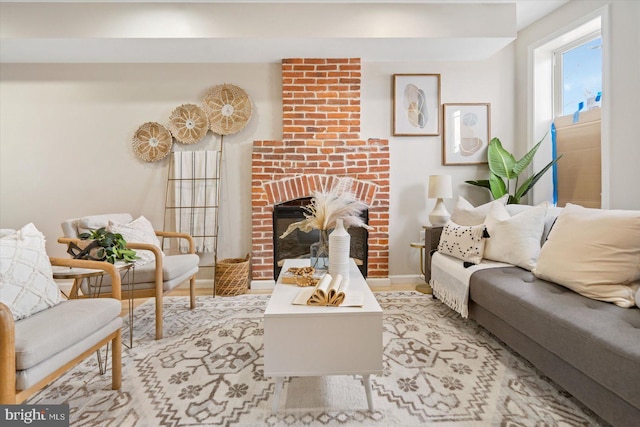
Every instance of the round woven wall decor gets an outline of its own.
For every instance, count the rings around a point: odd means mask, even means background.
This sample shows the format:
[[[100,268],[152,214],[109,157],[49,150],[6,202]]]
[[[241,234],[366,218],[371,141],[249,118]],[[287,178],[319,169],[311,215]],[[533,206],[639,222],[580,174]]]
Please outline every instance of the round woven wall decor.
[[[251,118],[252,112],[251,100],[244,90],[232,84],[225,84],[215,86],[207,91],[203,100],[203,108],[208,116],[210,129],[215,133],[222,135],[227,135],[236,133],[243,129]]]
[[[146,122],[134,133],[133,144],[134,152],[143,160],[149,162],[157,161],[167,156],[171,150],[173,140],[170,131],[160,123],[154,122]]]
[[[169,124],[169,128],[174,138],[179,142],[186,144],[191,144],[196,143],[202,139],[207,133],[209,125],[208,119],[206,114],[199,106],[192,104],[185,104],[176,108],[171,114]]]

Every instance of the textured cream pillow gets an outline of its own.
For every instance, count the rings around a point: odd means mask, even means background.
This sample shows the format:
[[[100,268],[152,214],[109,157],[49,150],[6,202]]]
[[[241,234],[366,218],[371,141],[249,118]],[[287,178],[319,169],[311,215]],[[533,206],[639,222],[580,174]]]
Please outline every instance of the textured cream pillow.
[[[546,202],[522,211],[512,216],[508,212],[506,207],[500,204],[493,204],[488,212],[485,222],[489,236],[485,245],[484,258],[515,265],[530,271],[535,265],[541,248],[541,237],[544,231],[545,219],[548,204]]]
[[[56,305],[62,301],[60,290],[54,281],[51,265],[45,249],[45,236],[31,223],[12,233],[6,233],[0,240],[0,300],[11,309],[15,321],[19,320]]]
[[[78,234],[89,233],[93,231],[104,227],[106,229],[109,225],[110,221],[117,223],[127,223],[133,220],[131,215],[127,213],[119,213],[115,214],[107,214],[86,216],[78,220],[77,229],[78,227]]]
[[[471,226],[463,226],[456,224],[449,220],[443,228],[438,247],[438,252],[452,256],[456,258],[476,264],[480,263],[483,257],[485,242],[485,225]]]
[[[588,209],[577,205],[568,204],[560,214],[540,252],[537,264],[533,271],[537,277],[560,284],[590,298],[614,303],[622,307],[630,307],[634,305],[634,295],[636,290],[632,283],[640,280],[640,211]]]
[[[126,224],[121,224],[111,221],[109,223],[108,231],[121,234],[127,242],[132,242],[150,244],[154,245],[161,249],[160,242],[156,235],[152,224],[143,216],[140,217]],[[135,265],[140,266],[155,261],[155,256],[152,251],[144,250],[136,250],[136,254],[139,258],[135,261]]]
[[[505,205],[508,200],[508,195],[504,195],[504,196],[496,200],[484,204],[477,207],[475,207],[463,197],[459,196],[450,219],[453,222],[458,225],[471,226],[483,224],[486,217],[491,207],[496,204]]]

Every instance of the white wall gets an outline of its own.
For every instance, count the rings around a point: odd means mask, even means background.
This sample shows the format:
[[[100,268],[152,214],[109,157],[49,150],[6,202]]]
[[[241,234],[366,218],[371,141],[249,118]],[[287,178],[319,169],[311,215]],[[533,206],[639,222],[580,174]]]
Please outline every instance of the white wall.
[[[135,216],[144,215],[158,226],[162,226],[168,161],[145,163],[137,158],[131,148],[132,134],[146,121],[166,122],[171,110],[184,103],[198,103],[205,90],[217,84],[232,83],[245,89],[254,102],[254,115],[247,128],[235,135],[226,137],[219,258],[244,256],[251,246],[250,173],[252,140],[281,139],[281,87],[280,64],[2,64],[0,70],[0,227],[17,228],[31,221],[46,234],[49,255],[64,256],[64,247],[55,241],[61,235],[60,222],[64,219],[98,213],[129,211]],[[392,137],[391,122],[392,73],[441,73],[442,102],[490,102],[492,106],[492,135],[500,137],[507,148],[514,145],[513,80],[514,49],[511,45],[489,59],[477,62],[362,63],[362,138],[390,138],[391,152],[390,275],[417,275],[419,271],[418,252],[408,245],[417,239],[434,201],[425,199],[429,174],[451,174],[454,178],[454,195],[463,194],[478,203],[488,200],[487,192],[462,183],[467,179],[486,178],[487,166],[441,166],[441,137]],[[211,148],[215,143],[210,132],[206,140],[198,143],[197,148]],[[453,199],[445,202],[452,211]]]
[[[572,1],[518,33],[516,44],[516,128],[518,141],[531,141],[527,132],[531,104],[527,92],[529,75],[528,48],[604,6],[609,7],[609,19],[608,28],[610,41],[602,39],[611,63],[604,65],[605,74],[603,77],[609,85],[608,94],[605,86],[603,94],[603,135],[608,133],[609,139],[608,152],[603,153],[603,161],[609,160],[608,164],[603,165],[603,172],[609,170],[609,187],[603,187],[603,191],[608,191],[609,208],[618,209],[640,209],[640,143],[638,143],[638,99],[640,99],[640,79],[638,75],[640,68],[640,1]],[[520,155],[526,151],[527,145],[519,145]]]
[[[244,88],[255,103],[253,116],[246,129],[225,138],[219,258],[244,256],[250,249],[250,159],[253,140],[281,138],[281,80],[279,64],[11,64],[3,64],[0,69],[0,227],[17,228],[31,221],[47,236],[47,250],[50,255],[64,255],[64,247],[55,241],[62,233],[59,223],[64,219],[109,212],[131,212],[134,216],[144,215],[162,229],[168,164],[168,158],[158,162],[146,163],[136,157],[131,146],[133,133],[146,121],[166,123],[172,110],[183,103],[199,103],[205,90],[217,84],[232,83]],[[194,146],[199,149],[215,147],[216,141],[210,131],[205,139]]]
[[[448,210],[452,212],[456,196],[461,195],[478,204],[488,201],[489,195],[487,191],[464,183],[465,180],[488,178],[488,169],[486,165],[442,166],[442,125],[440,137],[392,137],[392,75],[402,73],[441,74],[441,103],[491,103],[491,136],[500,138],[507,149],[513,149],[515,143],[514,138],[513,84],[514,78],[514,49],[512,44],[486,60],[469,62],[371,63],[362,63],[362,138],[374,137],[390,138],[391,174],[390,225],[390,275],[394,276],[419,273],[419,250],[410,247],[410,243],[418,240],[422,225],[428,224],[428,216],[436,201],[427,198],[428,176],[434,174],[452,174],[454,199],[444,200]]]

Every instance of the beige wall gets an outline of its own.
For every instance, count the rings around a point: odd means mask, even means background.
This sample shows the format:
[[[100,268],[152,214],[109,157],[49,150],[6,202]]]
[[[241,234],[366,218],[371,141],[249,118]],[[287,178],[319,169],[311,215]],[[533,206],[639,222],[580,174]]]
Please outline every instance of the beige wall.
[[[363,63],[362,120],[363,138],[374,137],[389,138],[391,159],[390,240],[390,275],[417,274],[419,264],[419,252],[408,245],[417,240],[423,224],[428,224],[428,214],[434,208],[435,200],[427,199],[428,176],[434,174],[452,174],[454,198],[461,195],[476,203],[486,202],[490,196],[485,190],[465,184],[464,180],[487,179],[488,166],[442,166],[442,136],[428,137],[391,137],[392,107],[390,100],[392,92],[392,74],[397,73],[432,73],[441,74],[441,103],[491,103],[491,135],[500,138],[506,148],[513,149],[515,143],[514,114],[513,110],[514,50],[511,45],[484,61],[462,62],[399,63]],[[444,200],[450,213],[453,209],[455,199]]]
[[[640,143],[638,143],[638,107],[637,103],[640,98],[640,80],[637,75],[640,68],[640,1],[583,1],[570,2],[518,33],[516,44],[516,120],[517,140],[526,142],[519,146],[521,155],[525,152],[528,138],[528,123],[530,111],[530,100],[527,93],[529,73],[528,50],[533,45],[604,6],[608,6],[609,22],[608,26],[610,38],[608,47],[605,40],[604,48],[609,50],[610,64],[604,66],[605,73],[603,77],[606,82],[608,73],[609,94],[605,89],[603,95],[603,127],[603,135],[608,134],[608,147],[603,154],[603,162],[609,159],[607,164],[603,165],[603,171],[609,170],[608,186],[603,186],[603,191],[608,192],[609,208],[620,209],[640,209]]]
[[[102,212],[128,211],[135,215],[142,214],[161,226],[166,186],[167,161],[149,164],[138,160],[130,149],[133,132],[145,121],[165,121],[172,109],[183,103],[197,102],[206,89],[216,84],[233,83],[245,89],[254,101],[254,117],[244,131],[225,139],[224,193],[222,199],[220,257],[242,256],[250,250],[250,161],[252,140],[279,139],[281,135],[280,63],[218,64],[4,64],[0,65],[0,227],[17,228],[31,221],[46,234],[50,255],[64,255],[63,247],[55,242],[61,232],[59,223],[66,218]],[[397,276],[418,274],[418,251],[410,248],[434,203],[425,197],[428,175],[444,173],[454,176],[454,195],[464,194],[478,204],[488,198],[482,190],[463,184],[463,180],[487,177],[487,166],[441,166],[441,137],[391,137],[391,76],[395,73],[440,73],[442,77],[442,102],[490,102],[492,106],[492,135],[500,138],[505,146],[522,154],[527,149],[527,46],[610,2],[611,48],[611,93],[605,95],[610,103],[610,205],[614,208],[640,208],[640,147],[636,130],[640,59],[640,1],[573,1],[519,33],[519,40],[486,60],[469,62],[363,63],[362,108],[362,137],[390,138],[391,151],[390,275]],[[198,146],[209,149],[215,143],[210,136]],[[451,211],[454,200],[445,202]]]
[[[31,221],[46,234],[50,255],[64,255],[64,248],[55,241],[61,234],[60,223],[63,219],[103,212],[129,211],[134,215],[144,215],[161,228],[166,187],[167,162],[146,163],[139,160],[131,150],[131,138],[138,126],[147,121],[165,122],[173,108],[183,103],[198,103],[204,90],[216,84],[233,83],[245,89],[254,102],[254,115],[247,128],[235,135],[225,138],[224,192],[222,199],[219,257],[243,257],[250,249],[250,171],[252,140],[277,139],[281,137],[281,95],[280,64],[2,64],[0,70],[0,227],[17,228]],[[513,145],[513,47],[509,46],[491,58],[479,62],[363,63],[362,110],[362,137],[390,138],[391,148],[391,276],[419,274],[418,252],[408,244],[416,240],[434,202],[425,198],[428,175],[445,173],[454,175],[455,194],[464,193],[477,202],[484,201],[488,195],[461,182],[486,176],[486,166],[441,166],[441,137],[391,137],[391,85],[393,73],[440,73],[442,77],[442,102],[490,102],[492,106],[492,132],[508,146]],[[209,148],[215,144],[210,132],[207,140],[198,143],[198,147]],[[453,199],[446,203],[451,209]]]
[[[131,148],[132,135],[146,121],[166,123],[172,110],[183,103],[198,103],[205,90],[217,84],[232,83],[243,87],[252,98],[255,112],[248,126],[238,134],[225,137],[221,223],[220,257],[242,257],[249,251],[250,237],[249,184],[251,147],[254,139],[279,138],[281,131],[280,64],[3,64],[0,69],[0,221],[3,228],[17,228],[31,221],[47,236],[47,249],[51,255],[61,255],[65,251],[55,240],[61,235],[60,222],[67,218],[107,212],[131,212],[134,216],[144,215],[162,229],[168,160],[148,164],[137,158]],[[216,141],[210,131],[208,136],[195,147],[201,149],[215,147]]]

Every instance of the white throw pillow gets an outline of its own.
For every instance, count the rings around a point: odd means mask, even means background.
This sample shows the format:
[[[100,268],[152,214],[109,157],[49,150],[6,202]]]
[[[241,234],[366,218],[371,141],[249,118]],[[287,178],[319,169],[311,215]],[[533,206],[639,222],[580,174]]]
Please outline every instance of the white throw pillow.
[[[31,223],[12,233],[7,233],[0,240],[0,300],[11,309],[15,321],[19,320],[56,305],[62,301],[60,290],[54,281],[50,261],[45,248],[45,236]]]
[[[127,223],[133,220],[131,215],[127,213],[119,213],[115,214],[107,214],[86,216],[78,220],[78,234],[88,233],[101,228],[108,228],[110,220],[117,223]]]
[[[638,308],[640,308],[640,288],[639,286],[637,293],[636,291],[635,299],[635,303]]]
[[[492,206],[498,204],[504,206],[508,200],[508,195],[505,195],[498,199],[484,204],[477,207],[475,207],[463,197],[459,196],[450,219],[453,222],[458,225],[471,226],[483,224],[486,217],[491,207]]]
[[[484,235],[485,229],[485,225],[469,226],[464,226],[456,224],[449,220],[443,228],[438,247],[438,252],[475,264],[479,264],[482,260],[485,246],[485,239]]]
[[[126,224],[122,224],[111,221],[110,220],[108,230],[114,233],[120,233],[126,242],[131,242],[151,244],[161,249],[160,242],[156,235],[152,224],[143,216],[140,217]],[[136,254],[139,258],[135,261],[135,265],[140,266],[155,261],[155,256],[152,251],[142,250],[136,250]]]
[[[547,202],[541,204],[522,211],[512,216],[508,212],[505,206],[498,204],[493,204],[490,209],[485,221],[489,237],[486,242],[485,247],[484,258],[514,265],[530,271],[535,266],[541,247],[541,237],[544,231]]]
[[[636,289],[632,283],[640,280],[640,211],[591,209],[572,204],[568,204],[560,214],[540,252],[537,265],[533,271],[537,277],[560,284],[590,298],[614,303],[622,307],[630,307],[634,305]]]

